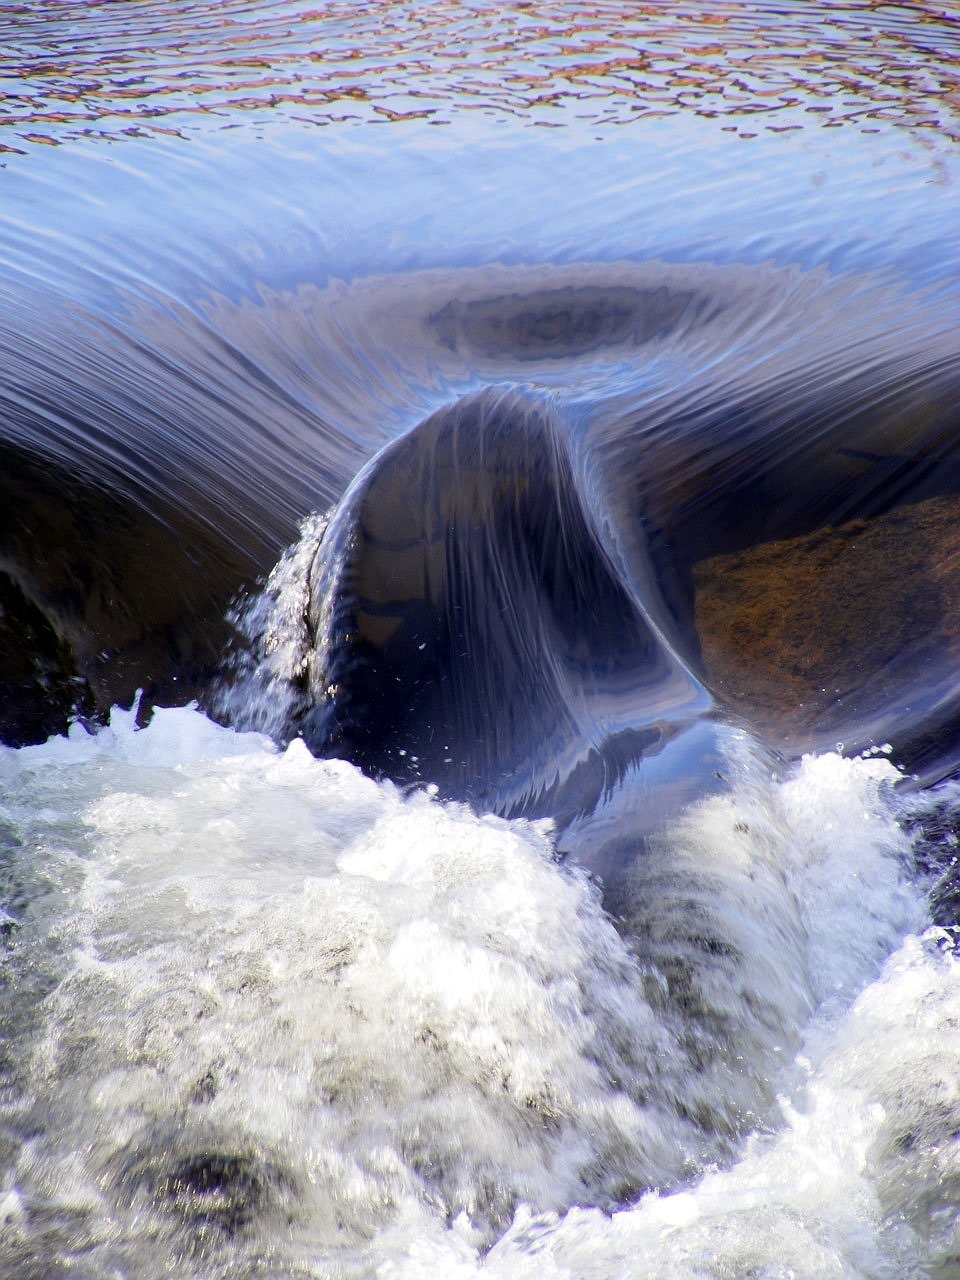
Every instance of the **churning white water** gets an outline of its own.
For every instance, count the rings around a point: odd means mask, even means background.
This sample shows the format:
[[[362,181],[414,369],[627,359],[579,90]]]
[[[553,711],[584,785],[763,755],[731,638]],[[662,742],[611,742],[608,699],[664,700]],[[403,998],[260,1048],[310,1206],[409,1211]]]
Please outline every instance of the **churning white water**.
[[[0,756],[5,880],[3,1139],[12,1170],[1,1198],[3,1276],[584,1277],[945,1277],[958,1274],[959,975],[948,930],[931,928],[887,759],[809,758],[784,782],[732,761],[733,791],[690,809],[636,863],[631,909],[615,929],[585,873],[557,860],[546,826],[491,818],[369,780],[344,762],[314,760],[298,740],[282,752],[263,736],[223,729],[191,708],[159,711],[142,731],[124,711],[95,736],[84,731]]]

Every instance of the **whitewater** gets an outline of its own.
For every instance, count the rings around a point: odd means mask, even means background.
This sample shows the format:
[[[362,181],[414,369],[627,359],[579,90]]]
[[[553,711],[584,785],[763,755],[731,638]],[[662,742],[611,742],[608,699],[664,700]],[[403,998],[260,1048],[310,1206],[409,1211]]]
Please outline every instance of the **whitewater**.
[[[0,10],[0,1058],[0,1280],[956,1280],[960,1275],[960,591],[958,122],[960,13],[954,3],[602,3],[362,0],[190,3],[32,0]]]
[[[897,795],[897,772],[880,751],[865,758],[809,757],[783,781],[763,775],[741,742],[731,792],[685,812],[639,867],[635,916],[614,928],[585,872],[558,861],[546,824],[500,820],[364,778],[354,767],[218,726],[194,708],[158,710],[144,730],[119,709],[105,728],[2,754],[7,951],[5,1012],[5,1132],[20,1135],[2,1205],[6,1275],[168,1275],[171,1263],[195,1275],[572,1276],[948,1276],[954,1263],[957,1085],[953,1032],[960,1009],[954,929],[933,925],[906,826],[920,827],[931,799]],[[937,799],[957,812],[953,783]]]

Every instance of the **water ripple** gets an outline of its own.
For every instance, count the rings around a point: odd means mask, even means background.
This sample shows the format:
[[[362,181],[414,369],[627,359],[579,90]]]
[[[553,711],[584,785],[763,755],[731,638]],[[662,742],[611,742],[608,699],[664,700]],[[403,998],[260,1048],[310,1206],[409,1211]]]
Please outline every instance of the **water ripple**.
[[[296,0],[267,5],[235,0],[214,6],[182,0],[176,3],[44,0],[5,7],[0,20],[0,122],[7,134],[0,151],[20,151],[23,144],[58,144],[75,137],[121,138],[264,125],[273,118],[316,125],[423,120],[442,126],[471,113],[543,128],[577,121],[601,129],[678,112],[702,117],[746,138],[765,132],[845,127],[874,132],[890,126],[960,140],[959,18],[952,4],[822,3],[712,3],[678,0],[653,5],[611,0],[588,7],[558,0],[516,0],[505,6],[448,0],[428,5],[347,0],[318,7]]]

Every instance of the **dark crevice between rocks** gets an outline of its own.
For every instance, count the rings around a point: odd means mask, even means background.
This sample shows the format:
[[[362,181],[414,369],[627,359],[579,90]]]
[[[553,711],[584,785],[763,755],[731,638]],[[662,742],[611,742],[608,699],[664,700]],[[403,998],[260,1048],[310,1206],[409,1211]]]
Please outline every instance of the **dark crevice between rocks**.
[[[42,612],[24,594],[8,576],[0,574],[0,742],[17,747],[44,741],[52,734],[64,732],[72,719],[93,720],[96,712],[95,699],[88,683],[78,671],[70,646],[61,639]]]

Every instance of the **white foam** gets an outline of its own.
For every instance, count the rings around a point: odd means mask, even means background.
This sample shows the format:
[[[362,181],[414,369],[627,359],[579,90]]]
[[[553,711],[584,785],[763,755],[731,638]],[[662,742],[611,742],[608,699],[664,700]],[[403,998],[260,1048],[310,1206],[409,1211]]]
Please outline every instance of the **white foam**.
[[[637,867],[635,912],[620,936],[584,874],[557,864],[546,828],[488,818],[369,781],[343,762],[314,760],[299,741],[280,752],[265,737],[222,729],[191,708],[158,713],[142,732],[122,713],[104,730],[0,755],[14,878],[42,880],[8,958],[22,1002],[4,1015],[23,1040],[7,1096],[7,1121],[23,1135],[3,1195],[10,1265],[87,1275],[162,1275],[170,1257],[189,1257],[193,1275],[264,1266],[270,1275],[693,1276],[771,1274],[789,1257],[797,1275],[908,1274],[881,1269],[923,1248],[911,1219],[897,1236],[894,1098],[912,1097],[916,1194],[930,1186],[933,1099],[922,1066],[938,1053],[940,1077],[950,1075],[942,1022],[953,1010],[952,963],[933,946],[900,940],[922,917],[918,893],[906,884],[888,762],[812,759],[787,783],[748,783],[687,813]],[[903,1077],[893,1067],[920,988],[926,991],[928,1045]],[[948,1228],[929,1247],[941,1257]]]
[[[650,1195],[610,1219],[594,1210],[574,1210],[564,1216],[520,1217],[482,1264],[475,1254],[471,1271],[456,1240],[434,1237],[431,1252],[409,1253],[386,1273],[411,1278],[433,1274],[571,1278],[586,1280],[700,1277],[735,1279],[750,1275],[816,1280],[826,1277],[947,1277],[955,1274],[960,1235],[956,1207],[960,1182],[960,1152],[956,1136],[960,1107],[955,1030],[960,1012],[960,969],[951,954],[942,954],[940,930],[908,939],[875,982],[868,986],[836,1028],[833,1046],[814,1070],[797,1106],[784,1105],[785,1132],[753,1141],[743,1159],[730,1169],[708,1173],[693,1189],[669,1196]],[[447,1270],[446,1258],[456,1259],[456,1270]]]
[[[223,681],[215,699],[217,713],[242,729],[265,732],[280,741],[289,736],[293,718],[302,705],[304,685],[322,689],[330,616],[324,611],[314,628],[310,620],[311,575],[315,560],[324,554],[322,544],[331,513],[313,513],[301,522],[298,540],[285,550],[259,592],[239,602],[230,616],[238,638],[229,676]]]

